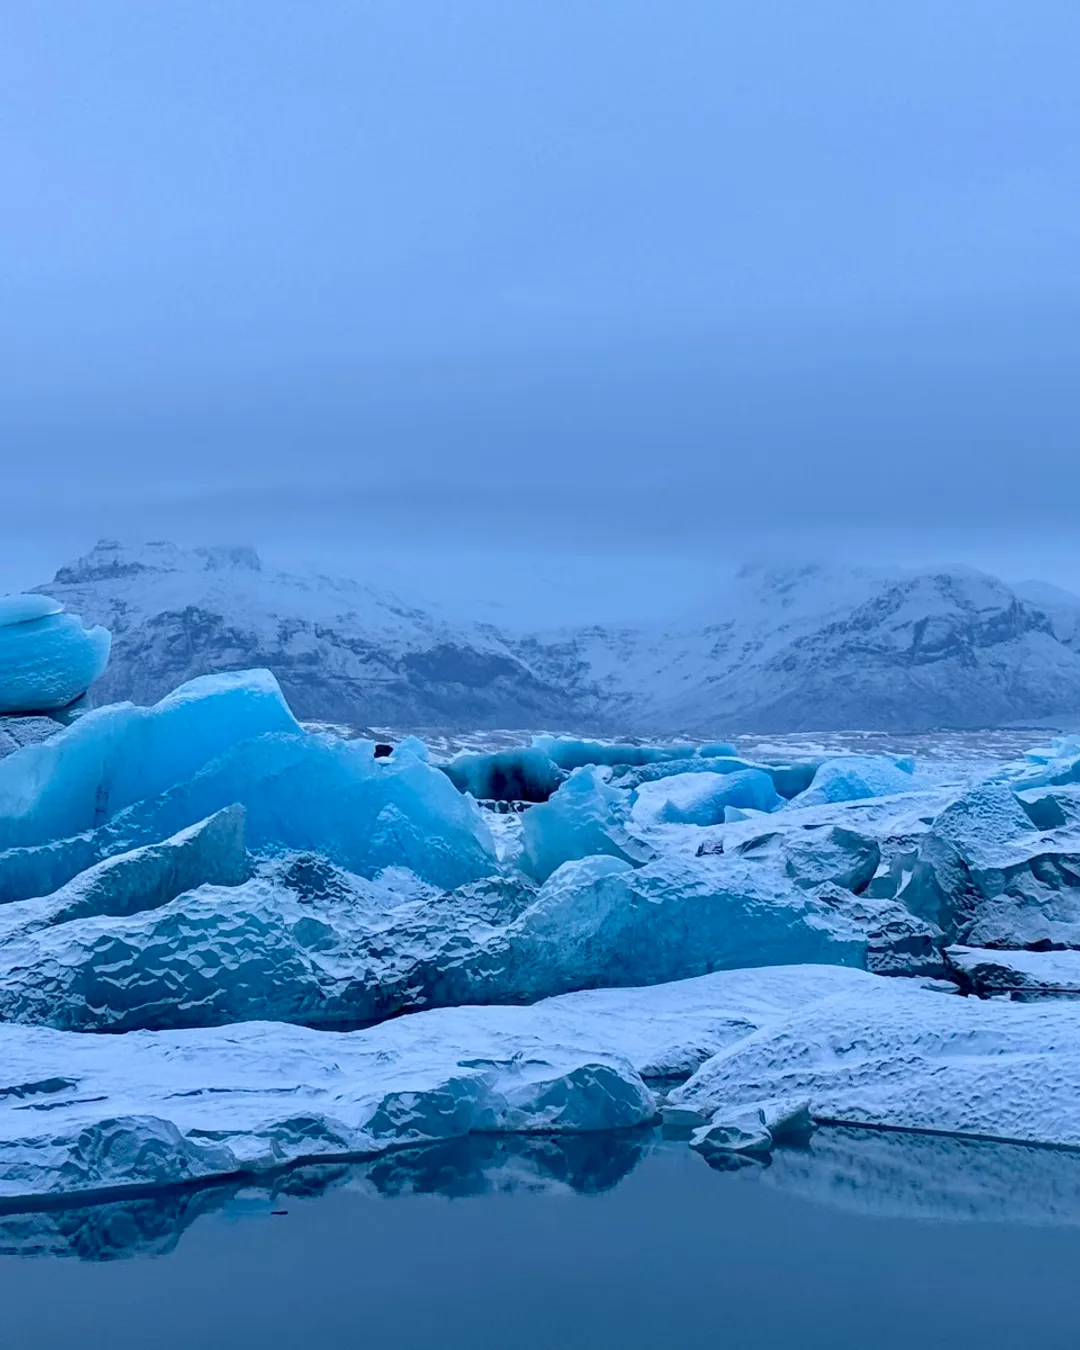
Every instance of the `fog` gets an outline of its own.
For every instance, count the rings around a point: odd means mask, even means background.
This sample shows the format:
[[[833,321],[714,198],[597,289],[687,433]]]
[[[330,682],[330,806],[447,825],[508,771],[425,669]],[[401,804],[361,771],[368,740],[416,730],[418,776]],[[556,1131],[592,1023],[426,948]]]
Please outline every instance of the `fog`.
[[[1072,541],[1080,481],[1080,11],[1072,0],[729,2],[722,0],[478,0],[162,5],[55,2],[0,10],[0,453],[3,457],[0,589],[34,583],[102,536],[253,542],[272,558],[358,571],[386,562],[476,592],[549,576],[576,606],[663,607],[665,591],[707,592],[711,577],[744,559],[822,557],[908,564],[957,561],[1080,587]]]

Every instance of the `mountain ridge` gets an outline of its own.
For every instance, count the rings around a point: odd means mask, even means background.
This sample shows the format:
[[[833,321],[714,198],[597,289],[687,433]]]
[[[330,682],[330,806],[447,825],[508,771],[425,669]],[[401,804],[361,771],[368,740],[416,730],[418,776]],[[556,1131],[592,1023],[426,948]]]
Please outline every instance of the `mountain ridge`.
[[[965,729],[1073,718],[1080,712],[1080,598],[1041,582],[1014,587],[970,568],[864,569],[809,564],[791,568],[745,567],[692,615],[665,623],[580,625],[520,632],[444,616],[433,607],[349,579],[268,569],[247,546],[183,549],[164,540],[137,546],[102,540],[90,553],[60,568],[51,583],[38,588],[114,634],[113,661],[92,695],[95,703],[123,698],[150,703],[185,679],[209,671],[264,665],[274,671],[299,717],[364,725],[460,728],[556,727],[607,734]]]

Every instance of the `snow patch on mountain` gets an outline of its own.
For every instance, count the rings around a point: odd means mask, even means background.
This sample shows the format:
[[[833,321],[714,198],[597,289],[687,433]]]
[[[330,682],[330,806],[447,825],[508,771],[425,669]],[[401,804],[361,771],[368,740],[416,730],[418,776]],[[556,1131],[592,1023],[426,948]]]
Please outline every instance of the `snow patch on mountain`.
[[[1037,582],[1014,588],[995,578],[963,567],[910,571],[811,565],[781,568],[746,567],[693,610],[664,623],[597,624],[531,632],[462,620],[436,605],[417,603],[372,585],[317,574],[296,575],[266,567],[249,547],[185,549],[163,542],[135,547],[105,542],[59,572],[44,590],[114,635],[113,663],[93,692],[96,703],[124,697],[148,703],[201,672],[264,666],[274,671],[298,717],[364,725],[415,727],[556,727],[605,733],[832,731],[851,728],[898,731],[1072,722],[1080,717],[1080,598]]]

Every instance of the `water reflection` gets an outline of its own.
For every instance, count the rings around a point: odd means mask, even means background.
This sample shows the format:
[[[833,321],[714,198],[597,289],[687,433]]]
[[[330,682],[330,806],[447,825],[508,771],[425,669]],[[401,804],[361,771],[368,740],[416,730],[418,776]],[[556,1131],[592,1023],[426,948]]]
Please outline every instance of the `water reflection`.
[[[432,1195],[459,1198],[522,1191],[562,1191],[596,1195],[617,1186],[659,1142],[655,1130],[545,1137],[475,1135],[426,1147],[396,1151],[365,1163],[307,1166],[272,1175],[256,1185],[249,1181],[174,1190],[82,1208],[56,1208],[26,1213],[0,1213],[0,1256],[74,1256],[87,1261],[106,1261],[141,1256],[165,1256],[174,1249],[183,1233],[200,1217],[214,1212],[232,1220],[285,1208],[290,1199],[317,1197],[336,1187],[345,1186],[383,1196]]]
[[[846,1128],[817,1130],[808,1149],[777,1150],[769,1168],[762,1173],[762,1183],[813,1201],[883,1218],[990,1221],[1027,1224],[1080,1226],[1080,1152],[925,1135]]]
[[[288,1209],[289,1201],[318,1197],[337,1187],[384,1197],[431,1195],[456,1198],[543,1191],[596,1195],[612,1190],[657,1150],[685,1149],[686,1144],[663,1139],[658,1130],[554,1137],[477,1136],[391,1153],[364,1163],[339,1163],[297,1168],[252,1182],[184,1188],[83,1208],[55,1208],[36,1212],[0,1213],[0,1256],[71,1256],[94,1262],[169,1254],[194,1222],[207,1214],[229,1221]],[[727,1158],[697,1159],[704,1180],[711,1172],[720,1186],[737,1176],[821,1205],[885,1218],[960,1220],[1080,1226],[1080,1154],[1041,1148],[835,1127],[817,1131],[807,1147],[778,1149],[770,1159]]]

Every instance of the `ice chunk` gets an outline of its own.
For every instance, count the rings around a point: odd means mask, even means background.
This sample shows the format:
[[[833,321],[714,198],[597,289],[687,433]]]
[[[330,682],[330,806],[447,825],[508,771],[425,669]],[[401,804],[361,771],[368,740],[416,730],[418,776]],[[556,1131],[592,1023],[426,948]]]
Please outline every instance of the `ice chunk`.
[[[228,1028],[99,1037],[0,1023],[0,1198],[26,1197],[272,1169],[300,1157],[382,1152],[396,1146],[464,1136],[471,1131],[541,1131],[561,1134],[633,1126],[653,1118],[657,1104],[639,1074],[671,1064],[694,1066],[708,1053],[814,1002],[849,991],[859,972],[816,967],[732,973],[643,990],[602,990],[545,1001],[532,1007],[460,1007],[399,1018],[365,1031],[341,1034],[253,1021]]]
[[[709,1122],[693,1131],[690,1145],[707,1156],[714,1153],[737,1152],[766,1153],[771,1151],[775,1143],[787,1140],[805,1140],[813,1128],[808,1101],[804,1099],[783,1099],[728,1108],[723,1106],[714,1112]]]
[[[1004,783],[987,782],[969,790],[941,812],[921,841],[912,874],[897,896],[908,908],[938,924],[951,939],[973,946],[1080,946],[1080,830],[1069,826],[1060,830],[1036,831],[1024,806]]]
[[[1009,993],[1018,998],[1045,996],[1080,997],[1080,951],[1005,951],[954,946],[946,949],[945,956],[952,971],[964,989],[982,996]]]
[[[544,884],[534,902],[505,929],[518,997],[534,998],[565,989],[661,982],[720,969],[803,962],[822,962],[864,967],[871,962],[893,971],[941,968],[934,949],[936,931],[893,902],[868,902],[836,889],[816,893],[798,888],[777,871],[734,860],[663,857],[637,870],[617,859],[594,857],[565,864]]]
[[[908,758],[896,759],[883,756],[866,756],[853,755],[835,757],[824,761],[817,770],[809,787],[793,799],[792,804],[798,808],[912,792],[916,785],[913,776],[914,762]]]
[[[602,769],[580,768],[575,770],[547,802],[530,808],[523,819],[524,859],[531,874],[543,881],[566,861],[598,855],[604,855],[635,863],[643,863],[653,856],[652,850],[629,832],[630,799],[628,794],[609,785]]]
[[[738,753],[736,748],[733,744],[725,742],[709,742],[699,745],[696,752],[699,758],[721,758],[736,757]]]
[[[932,930],[894,902],[867,902],[835,888],[804,892],[774,869],[722,859],[666,859],[636,871],[624,861],[603,855],[565,864],[538,890],[522,879],[491,878],[448,893],[434,892],[397,872],[369,883],[309,854],[263,864],[258,875],[240,887],[202,887],[155,909],[124,917],[85,917],[34,931],[14,923],[11,940],[0,944],[0,1019],[39,1022],[70,1030],[132,1030],[216,1024],[262,1016],[335,1028],[368,1024],[412,1009],[468,1003],[520,1003],[575,989],[659,983],[720,969],[792,961],[841,963],[898,973],[940,971]],[[11,908],[36,915],[38,900]]]
[[[134,802],[157,795],[188,779],[230,747],[265,732],[301,732],[270,672],[250,671],[201,677],[187,683],[148,709],[124,703],[105,706],[86,714],[47,742],[25,748],[0,762],[0,848],[38,844],[79,833],[100,824]]]
[[[912,984],[865,976],[846,993],[812,1004],[720,1052],[668,1098],[670,1106],[703,1114],[780,1097],[807,1098],[814,1121],[935,1131],[1019,1141],[1080,1145],[1080,1005],[1069,1001],[1026,1004],[950,997]]]
[[[566,771],[592,766],[639,766],[662,761],[674,761],[688,759],[695,755],[695,747],[689,744],[673,744],[657,746],[601,742],[542,736],[534,738],[533,747],[542,752],[559,768]]]
[[[110,853],[158,841],[235,802],[247,808],[248,845],[254,849],[315,849],[364,876],[389,866],[404,866],[436,884],[453,887],[497,869],[492,835],[475,803],[457,792],[444,774],[403,747],[389,760],[374,760],[372,743],[306,733],[293,720],[272,677],[264,671],[194,681],[150,710],[121,705],[88,715],[49,743],[21,751],[0,763],[0,842],[30,846],[53,835],[70,838],[30,852],[0,854],[0,894],[12,898],[44,893]],[[29,890],[37,866],[47,884]],[[88,817],[104,823],[87,833]]]
[[[46,596],[26,595],[0,597],[0,714],[46,712],[66,707],[84,694],[106,669],[112,637],[103,627],[85,628],[78,616],[65,613],[61,604]]]
[[[0,941],[46,927],[92,916],[124,916],[160,907],[183,893],[205,884],[233,886],[245,881],[250,871],[244,841],[244,810],[236,804],[162,842],[108,858],[49,895],[0,906]]]
[[[643,784],[636,789],[633,809],[633,820],[643,825],[676,823],[706,826],[725,821],[725,808],[731,807],[768,812],[781,805],[771,777],[760,770],[745,770],[729,774],[705,772],[683,774]]]
[[[857,893],[864,891],[877,871],[881,860],[881,847],[873,838],[839,826],[818,825],[800,828],[796,831],[774,830],[739,842],[730,849],[732,855],[781,867],[787,876],[800,887],[809,888],[829,882]],[[703,844],[699,852],[708,853],[713,849]]]
[[[37,594],[0,596],[0,628],[31,622],[63,612],[64,607],[62,603],[48,596]]]

